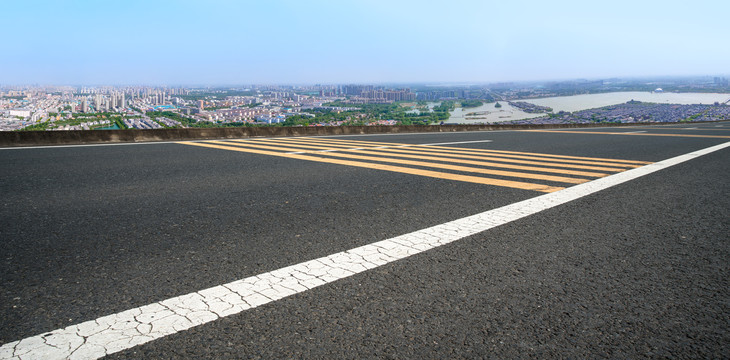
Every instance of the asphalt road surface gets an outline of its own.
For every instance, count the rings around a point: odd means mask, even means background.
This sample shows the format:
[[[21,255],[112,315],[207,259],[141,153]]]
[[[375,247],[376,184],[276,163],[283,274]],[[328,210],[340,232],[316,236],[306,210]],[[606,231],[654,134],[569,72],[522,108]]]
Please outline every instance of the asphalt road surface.
[[[436,246],[347,273],[279,296],[250,292],[264,301],[254,303],[241,294],[243,306],[188,326],[172,326],[163,334],[146,340],[157,324],[135,315],[135,338],[122,334],[102,347],[90,348],[96,330],[83,330],[114,317],[118,322],[102,326],[105,335],[130,323],[119,320],[132,309],[147,309],[212,288],[319,259],[444,224],[542,196],[556,196],[677,157],[730,142],[730,123],[574,130],[408,134],[262,139],[169,143],[0,149],[0,345],[0,358],[51,356],[91,358],[110,353],[109,358],[505,358],[524,357],[611,358],[662,357],[727,358],[730,336],[730,148],[720,148],[627,181],[485,227]],[[55,330],[72,329],[82,337],[72,339]]]

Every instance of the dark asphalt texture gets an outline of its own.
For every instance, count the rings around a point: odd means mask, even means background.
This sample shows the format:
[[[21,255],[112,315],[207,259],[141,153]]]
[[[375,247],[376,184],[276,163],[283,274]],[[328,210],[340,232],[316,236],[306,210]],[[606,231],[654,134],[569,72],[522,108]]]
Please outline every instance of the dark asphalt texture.
[[[448,245],[297,295],[110,356],[120,358],[439,357],[726,357],[730,337],[730,218],[729,149],[725,149]],[[0,150],[2,209],[0,215],[0,326],[0,342],[7,342],[381,240],[540,195],[536,192],[456,182],[380,171],[173,144]],[[652,161],[658,161],[728,141],[724,139],[512,132],[467,133],[345,137],[349,139],[410,143],[428,143],[490,139],[494,142],[451,146]],[[707,127],[703,134],[730,135],[730,124],[722,128]],[[671,133],[664,126],[650,132]]]

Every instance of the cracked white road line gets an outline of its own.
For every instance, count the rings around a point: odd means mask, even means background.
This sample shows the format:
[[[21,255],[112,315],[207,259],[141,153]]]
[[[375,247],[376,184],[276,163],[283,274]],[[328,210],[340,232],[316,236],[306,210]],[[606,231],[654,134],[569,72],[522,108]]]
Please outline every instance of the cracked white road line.
[[[94,359],[117,352],[172,334],[296,294],[455,241],[583,197],[608,188],[730,146],[729,142],[641,167],[481,213],[414,232],[236,281],[103,317],[6,344],[0,347],[0,359]]]

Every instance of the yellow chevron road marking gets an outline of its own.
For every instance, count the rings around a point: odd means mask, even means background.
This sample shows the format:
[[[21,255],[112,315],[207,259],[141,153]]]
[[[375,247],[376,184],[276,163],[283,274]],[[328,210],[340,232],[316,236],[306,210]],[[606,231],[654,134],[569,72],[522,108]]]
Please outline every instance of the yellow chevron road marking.
[[[378,144],[378,146],[384,146],[421,147],[429,148],[433,147],[441,149],[466,150],[475,152],[491,154],[495,153],[525,155],[530,155],[549,158],[574,159],[578,160],[599,161],[614,163],[624,163],[642,165],[651,164],[652,162],[618,159],[588,157],[548,154],[500,150],[486,149],[468,149],[456,147],[443,146],[404,144],[406,143],[393,143],[373,142],[353,140],[329,139],[325,140],[340,143],[360,144],[364,145],[369,144]],[[291,138],[311,141],[326,141],[319,138],[300,137],[302,138]]]
[[[418,150],[437,154],[444,153],[449,153],[475,155],[486,154],[500,157],[552,162],[581,164],[614,167],[621,167],[634,168],[642,166],[649,163],[643,162],[626,163],[628,161],[614,161],[610,159],[596,159],[591,161],[587,160],[552,158],[548,158],[542,154],[532,153],[510,154],[488,153],[477,151],[481,149],[470,149],[439,146],[416,145],[404,144],[392,144],[394,146],[382,147],[377,148],[393,148],[410,147]],[[272,142],[287,143],[314,143],[325,144],[331,147],[337,147],[346,148],[350,146],[334,144],[321,140],[302,139],[306,141],[297,141],[297,139],[276,139]]]
[[[462,158],[471,159],[484,160],[511,163],[534,165],[550,167],[566,168],[592,170],[600,171],[617,172],[623,171],[626,169],[612,167],[580,165],[574,164],[566,164],[550,162],[533,161],[505,158],[501,158],[496,156],[476,155],[449,154],[444,153],[438,155],[445,157],[455,158],[464,159]],[[386,148],[376,148],[368,149],[368,151],[377,151],[383,153],[394,153],[417,154],[422,154],[423,152],[416,150],[407,150],[400,148],[395,148],[390,147]],[[289,146],[302,147],[307,147],[304,145],[298,145],[292,144]],[[328,148],[325,150],[339,150],[336,148]],[[358,150],[349,150],[360,152],[364,150],[356,149]],[[298,151],[296,150],[287,150],[290,151]],[[249,140],[241,140],[245,142]]]
[[[549,175],[508,171],[479,168],[420,161],[407,160],[379,157],[358,155],[342,153],[336,153],[327,153],[327,156],[370,161],[394,163],[399,164],[427,167],[457,171],[478,173],[502,176],[543,180],[548,181],[578,184],[590,181],[590,179],[577,178]],[[287,148],[275,148],[267,146],[257,146],[254,147],[266,149],[291,150]],[[248,144],[242,143],[236,143],[235,146],[249,146]],[[317,154],[322,152],[307,152],[307,154]]]
[[[545,192],[551,192],[563,189],[562,187],[518,181],[430,170],[435,169],[466,173],[493,175],[501,177],[525,179],[570,184],[579,184],[631,168],[638,167],[648,162],[519,152],[463,148],[442,146],[437,144],[427,145],[302,137],[293,138],[258,139],[194,142],[180,142],[181,144],[327,163],[388,171],[435,178]]]
[[[483,166],[504,168],[518,170],[534,171],[570,175],[593,177],[603,177],[609,175],[608,173],[593,172],[564,169],[558,169],[528,166],[516,165],[490,162],[456,159],[446,159],[439,157],[420,155],[399,154],[401,153],[392,154],[374,151],[364,150],[346,150],[346,151],[361,154],[373,155],[381,157],[386,156],[438,161]],[[313,146],[308,146],[318,150],[314,151],[305,151],[299,148],[281,147],[263,145],[259,145],[259,143],[248,140],[231,140],[244,146],[270,150],[287,151],[309,154],[317,154],[324,155],[322,150],[338,150],[345,151],[337,148]],[[327,155],[333,155],[332,151],[327,153]],[[624,171],[624,169],[615,169],[618,171]],[[300,148],[306,146],[299,146]]]
[[[379,164],[327,158],[325,157],[295,154],[289,154],[272,151],[259,150],[234,146],[227,146],[227,142],[219,141],[211,141],[207,142],[180,142],[181,144],[227,150],[252,153],[304,160],[351,166],[395,172],[429,177],[443,179],[490,185],[545,192],[555,192],[565,188],[559,187],[515,181],[488,178],[455,174],[403,167]]]

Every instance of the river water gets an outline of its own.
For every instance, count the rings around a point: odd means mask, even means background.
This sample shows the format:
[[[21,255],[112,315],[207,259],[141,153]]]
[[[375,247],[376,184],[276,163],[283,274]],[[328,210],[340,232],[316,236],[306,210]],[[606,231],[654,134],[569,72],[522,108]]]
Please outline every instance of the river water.
[[[488,103],[478,107],[470,108],[457,108],[449,114],[451,114],[449,120],[444,123],[490,123],[524,119],[542,116],[545,114],[533,114],[527,113],[517,108],[511,106],[506,102],[500,101],[501,108],[496,108],[494,103]]]

